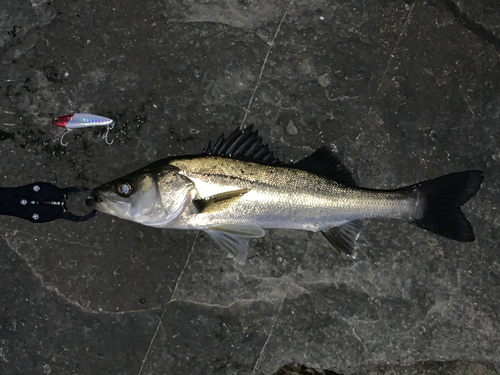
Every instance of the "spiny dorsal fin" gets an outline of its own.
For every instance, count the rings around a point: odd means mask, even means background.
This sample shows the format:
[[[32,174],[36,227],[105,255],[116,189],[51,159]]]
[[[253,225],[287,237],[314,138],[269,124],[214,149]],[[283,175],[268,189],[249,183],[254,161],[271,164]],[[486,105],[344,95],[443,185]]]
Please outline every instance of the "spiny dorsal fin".
[[[211,213],[221,211],[227,209],[238,201],[243,195],[247,193],[251,189],[240,189],[238,190],[230,191],[218,194],[208,197],[199,199],[195,199],[192,201],[199,213]]]
[[[299,161],[292,166],[295,168],[316,173],[333,179],[336,181],[349,186],[358,186],[350,171],[342,164],[340,160],[330,148],[326,146],[323,146],[310,155]]]
[[[321,232],[324,236],[335,249],[340,252],[355,257],[354,253],[355,247],[355,243],[357,239],[362,228],[362,220],[354,220],[344,224],[340,226],[331,228],[325,231]]]
[[[207,148],[202,152],[206,155],[215,156],[222,156],[247,161],[256,162],[273,165],[284,165],[281,161],[273,155],[268,146],[263,143],[262,139],[258,134],[258,132],[253,130],[253,126],[250,126],[243,131],[238,128],[226,139],[222,134],[217,141],[212,147],[210,142]]]

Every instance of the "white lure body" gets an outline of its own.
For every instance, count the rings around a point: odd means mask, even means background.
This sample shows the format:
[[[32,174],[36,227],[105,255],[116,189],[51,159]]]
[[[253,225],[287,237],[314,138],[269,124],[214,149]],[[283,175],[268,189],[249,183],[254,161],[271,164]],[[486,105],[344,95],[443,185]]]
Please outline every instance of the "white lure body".
[[[68,129],[72,129],[89,127],[96,126],[111,126],[114,122],[113,120],[102,116],[92,114],[80,113],[75,113],[54,118],[52,121],[54,125]]]

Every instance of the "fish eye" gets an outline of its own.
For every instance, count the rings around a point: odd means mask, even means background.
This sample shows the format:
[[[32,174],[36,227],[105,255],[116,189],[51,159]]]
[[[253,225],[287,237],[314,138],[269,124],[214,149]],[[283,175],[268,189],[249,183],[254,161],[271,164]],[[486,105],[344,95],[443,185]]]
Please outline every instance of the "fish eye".
[[[130,196],[133,190],[132,185],[128,182],[122,182],[117,184],[117,192],[120,196],[125,197],[126,197]]]

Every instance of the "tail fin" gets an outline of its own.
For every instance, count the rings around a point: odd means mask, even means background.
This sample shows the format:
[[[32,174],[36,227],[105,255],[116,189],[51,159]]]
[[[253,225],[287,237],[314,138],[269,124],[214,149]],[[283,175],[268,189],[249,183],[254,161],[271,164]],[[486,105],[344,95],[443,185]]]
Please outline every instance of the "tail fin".
[[[417,190],[422,199],[421,202],[424,206],[419,216],[414,222],[418,226],[422,228],[433,232],[444,237],[463,242],[471,242],[475,239],[472,227],[460,208],[465,203],[476,194],[480,187],[484,177],[483,171],[470,170],[451,174],[416,184],[411,187]]]

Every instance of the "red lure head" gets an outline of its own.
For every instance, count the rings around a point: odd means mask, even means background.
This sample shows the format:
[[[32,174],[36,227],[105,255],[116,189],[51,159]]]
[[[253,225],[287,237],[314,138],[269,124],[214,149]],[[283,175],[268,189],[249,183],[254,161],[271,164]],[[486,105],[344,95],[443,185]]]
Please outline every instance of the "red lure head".
[[[58,117],[53,118],[52,121],[53,124],[59,127],[66,127],[67,124],[73,116],[75,114],[68,114],[70,115],[66,115]]]

